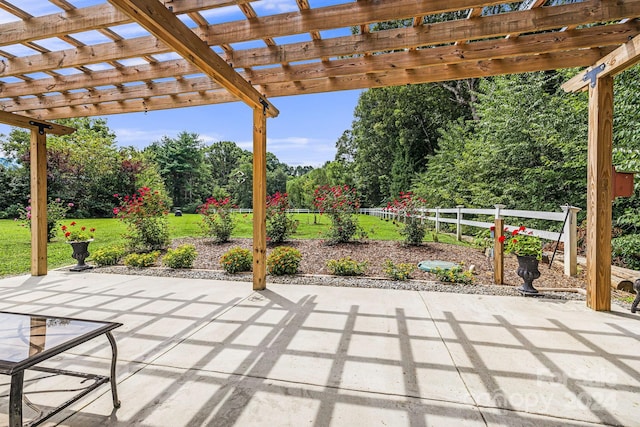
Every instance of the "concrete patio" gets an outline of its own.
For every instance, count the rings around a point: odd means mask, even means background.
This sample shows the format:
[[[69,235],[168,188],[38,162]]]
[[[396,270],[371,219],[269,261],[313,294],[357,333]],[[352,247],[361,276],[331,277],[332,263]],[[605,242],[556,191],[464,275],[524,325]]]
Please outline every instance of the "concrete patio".
[[[42,277],[21,276],[0,280],[0,310],[124,322],[114,333],[119,349],[117,379],[122,408],[114,411],[107,385],[60,413],[45,425],[76,426],[396,426],[525,426],[640,425],[640,315],[633,315],[616,306],[610,314],[588,310],[584,302],[420,292],[269,284],[267,291],[253,292],[249,283],[53,271]],[[48,366],[107,374],[111,353],[107,340],[100,337],[52,360]],[[70,388],[68,379],[51,378],[25,383],[25,391]],[[66,393],[29,393],[29,399],[46,406],[59,404]],[[7,425],[8,397],[0,401],[0,425]],[[7,395],[6,376],[0,394]]]

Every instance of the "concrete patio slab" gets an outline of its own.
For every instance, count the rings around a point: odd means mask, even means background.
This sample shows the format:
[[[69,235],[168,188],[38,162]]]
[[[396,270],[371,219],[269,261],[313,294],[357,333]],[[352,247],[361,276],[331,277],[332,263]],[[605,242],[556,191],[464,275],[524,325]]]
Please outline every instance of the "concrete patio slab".
[[[266,291],[253,292],[249,283],[53,271],[41,278],[22,277],[0,280],[0,310],[42,313],[125,323],[113,332],[119,347],[117,381],[122,407],[114,410],[107,385],[76,403],[44,425],[97,426],[365,426],[519,426],[638,425],[637,415],[640,411],[640,356],[636,350],[640,332],[640,317],[615,308],[611,313],[596,313],[586,308],[584,302],[405,291],[269,284]],[[108,370],[111,353],[107,341],[98,338],[49,361],[47,366],[105,374]],[[52,378],[29,384],[27,390],[69,387],[69,380]],[[61,396],[45,392],[31,397],[41,405],[55,405]],[[0,399],[0,426],[7,425],[7,397]]]

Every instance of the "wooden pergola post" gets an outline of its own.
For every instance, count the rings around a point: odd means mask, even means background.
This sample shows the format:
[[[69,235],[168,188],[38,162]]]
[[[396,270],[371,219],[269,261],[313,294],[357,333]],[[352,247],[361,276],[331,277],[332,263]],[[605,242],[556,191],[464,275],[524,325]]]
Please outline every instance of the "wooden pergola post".
[[[266,115],[264,109],[254,108],[253,119],[253,290],[262,290],[266,289]]]
[[[68,135],[76,131],[73,128],[16,114],[0,111],[0,123],[30,129],[31,133],[30,140],[30,158],[31,226],[31,275],[36,276],[47,275],[47,243],[48,239],[47,220],[47,160],[46,145],[47,133],[58,135]]]
[[[35,276],[47,275],[47,240],[48,235],[47,224],[47,174],[46,133],[40,130],[32,129],[30,143],[30,178],[31,206],[31,274]]]
[[[589,124],[588,147],[587,196],[587,306],[597,311],[609,311],[611,307],[611,257],[612,195],[611,179],[613,124],[613,76],[606,76],[595,80],[595,84],[589,86]]]

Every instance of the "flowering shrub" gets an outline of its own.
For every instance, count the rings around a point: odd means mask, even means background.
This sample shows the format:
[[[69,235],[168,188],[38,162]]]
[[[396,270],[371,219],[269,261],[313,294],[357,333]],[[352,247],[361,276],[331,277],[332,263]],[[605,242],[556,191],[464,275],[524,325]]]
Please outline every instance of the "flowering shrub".
[[[512,232],[510,237],[503,235],[499,237],[499,241],[506,244],[505,245],[504,249],[506,253],[513,253],[520,256],[535,256],[539,261],[542,257],[542,247],[540,238],[533,235],[531,231],[526,232],[526,227],[522,226]]]
[[[274,249],[268,257],[267,260],[267,270],[269,274],[278,275],[291,275],[297,273],[302,256],[300,252],[294,248],[285,246],[281,246]]]
[[[326,213],[331,218],[332,224],[328,232],[327,239],[332,243],[341,243],[351,241],[358,232],[360,238],[366,238],[366,234],[358,225],[356,214],[358,213],[360,205],[355,189],[345,185],[343,186],[322,186],[316,189],[314,195],[314,204],[321,214]]]
[[[266,203],[266,232],[268,240],[272,243],[281,243],[286,241],[297,229],[297,222],[293,220],[292,215],[288,215],[287,211],[290,207],[287,193],[276,192],[273,196],[268,196]]]
[[[47,241],[49,242],[56,237],[58,229],[57,228],[57,222],[65,218],[70,208],[74,207],[74,203],[65,203],[59,198],[49,201],[47,205]],[[19,209],[19,218],[15,218],[23,223],[21,225],[25,227],[31,228],[31,222],[32,212],[31,204],[27,206]]]
[[[78,226],[76,222],[72,221],[69,225],[70,226],[64,225],[61,226],[61,230],[63,231],[66,241],[70,242],[87,241],[93,239],[94,237],[95,228],[89,228],[88,230],[86,226]]]
[[[124,248],[116,246],[112,246],[98,249],[92,252],[92,260],[99,266],[105,266],[116,265],[125,254]]]
[[[238,247],[234,247],[221,256],[220,262],[224,270],[228,273],[233,274],[238,272],[251,271],[253,260],[251,251],[249,249],[245,249]]]
[[[403,226],[399,233],[405,237],[405,244],[416,246],[421,244],[425,236],[427,228],[427,223],[421,217],[423,212],[420,210],[426,208],[426,200],[418,197],[414,197],[411,192],[401,192],[400,197],[387,205],[387,209],[398,214]]]
[[[205,236],[213,237],[217,243],[222,243],[228,241],[235,226],[231,212],[232,207],[229,197],[222,199],[217,199],[212,197],[207,199],[205,203],[199,207],[198,213],[202,214],[202,228]]]
[[[174,269],[183,268],[192,268],[194,262],[197,256],[197,252],[194,245],[185,244],[180,246],[175,249],[168,249],[167,253],[163,258],[163,264],[170,268]]]
[[[397,280],[402,281],[410,279],[412,274],[416,270],[416,265],[409,263],[402,263],[394,264],[391,260],[387,259],[384,265],[384,273],[393,280]]]
[[[344,276],[358,276],[363,275],[366,269],[367,265],[367,261],[362,262],[358,262],[349,257],[345,257],[337,260],[333,259],[327,261],[327,266],[330,271],[333,275]]]
[[[128,228],[128,234],[124,236],[129,242],[131,250],[143,250],[141,251],[164,249],[167,247],[170,241],[169,234],[169,228],[167,216],[168,210],[165,204],[164,197],[157,191],[153,191],[147,187],[141,187],[136,193],[131,196],[125,196],[120,201],[120,205],[113,210],[114,215],[126,224]],[[118,193],[113,196],[119,198]]]
[[[132,253],[126,256],[123,261],[126,266],[133,267],[149,267],[154,265],[157,261],[160,255],[160,251],[154,251],[147,253]]]

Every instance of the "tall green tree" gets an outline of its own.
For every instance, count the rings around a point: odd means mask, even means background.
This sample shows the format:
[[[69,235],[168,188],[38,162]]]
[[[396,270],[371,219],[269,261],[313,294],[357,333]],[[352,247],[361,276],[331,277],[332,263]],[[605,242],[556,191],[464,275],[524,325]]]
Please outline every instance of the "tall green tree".
[[[338,155],[343,158],[354,157],[352,162],[357,188],[368,206],[376,206],[392,199],[394,195],[409,188],[413,175],[425,171],[429,155],[433,155],[437,147],[439,136],[439,129],[460,117],[469,117],[469,112],[452,98],[447,90],[437,84],[422,84],[367,90],[361,95],[355,110],[351,135],[344,135],[339,141]]]
[[[565,95],[559,86],[568,76],[554,71],[497,77],[483,80],[479,88],[477,108],[480,120],[453,124],[445,129],[438,153],[430,159],[427,171],[422,174],[414,189],[432,205],[452,206],[459,203],[472,207],[485,207],[499,202],[510,208],[544,210],[558,210],[558,206],[566,203],[584,207],[586,199],[586,141],[587,137],[586,114],[586,102]]]
[[[146,150],[152,152],[169,195],[173,201],[174,206],[184,207],[202,203],[207,195],[212,192],[213,187],[209,182],[210,173],[205,159],[203,143],[197,133],[182,131],[174,139],[164,135],[160,140],[153,143]]]

